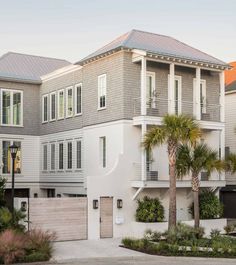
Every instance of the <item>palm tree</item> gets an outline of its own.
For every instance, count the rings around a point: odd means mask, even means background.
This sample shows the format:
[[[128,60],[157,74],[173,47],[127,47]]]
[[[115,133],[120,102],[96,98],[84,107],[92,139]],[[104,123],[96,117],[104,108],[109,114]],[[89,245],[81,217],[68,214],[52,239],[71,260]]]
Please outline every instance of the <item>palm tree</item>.
[[[197,229],[200,223],[199,212],[199,175],[203,170],[206,171],[208,177],[214,170],[221,171],[223,168],[223,164],[218,157],[218,153],[214,151],[205,144],[197,143],[192,146],[188,144],[180,145],[177,152],[176,170],[178,177],[182,177],[188,174],[191,174],[192,182],[192,187],[194,206],[194,225]]]
[[[167,143],[167,147],[169,164],[170,187],[169,190],[169,223],[168,225],[169,229],[176,226],[176,173],[175,169],[176,161],[176,154],[178,146],[181,143],[189,142],[193,143],[200,137],[201,133],[199,126],[191,117],[184,115],[167,115],[163,117],[161,126],[156,126],[147,131],[144,138],[143,145],[146,150],[151,150],[154,146],[158,146]]]
[[[225,157],[224,165],[225,171],[229,172],[233,174],[236,172],[236,154],[232,153],[229,154],[229,155]]]

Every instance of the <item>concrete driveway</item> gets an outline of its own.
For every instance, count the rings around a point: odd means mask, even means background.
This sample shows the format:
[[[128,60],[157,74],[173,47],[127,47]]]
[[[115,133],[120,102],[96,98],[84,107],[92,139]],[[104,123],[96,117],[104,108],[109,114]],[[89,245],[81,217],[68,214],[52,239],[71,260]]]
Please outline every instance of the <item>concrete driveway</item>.
[[[54,245],[54,252],[52,260],[59,261],[85,259],[89,258],[118,257],[129,257],[146,256],[146,255],[138,252],[119,247],[121,240],[119,239],[101,239],[97,240],[85,240],[77,241],[55,242]]]

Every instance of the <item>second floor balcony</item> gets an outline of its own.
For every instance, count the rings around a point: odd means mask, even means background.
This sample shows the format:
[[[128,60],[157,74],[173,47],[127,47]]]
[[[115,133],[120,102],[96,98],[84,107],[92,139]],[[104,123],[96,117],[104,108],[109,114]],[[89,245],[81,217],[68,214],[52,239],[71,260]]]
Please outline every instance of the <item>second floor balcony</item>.
[[[151,98],[151,97],[146,100],[146,116],[162,117],[170,112],[170,106],[172,103],[173,109],[172,113],[178,115],[183,114],[195,117],[199,116],[199,120],[205,121],[220,122],[221,114],[221,108],[220,104],[210,104],[206,102],[204,103],[200,103],[198,108],[196,103],[189,101],[180,100],[176,100],[171,103],[170,100],[163,98]],[[142,116],[141,107],[141,98],[135,98],[133,101],[133,117]]]

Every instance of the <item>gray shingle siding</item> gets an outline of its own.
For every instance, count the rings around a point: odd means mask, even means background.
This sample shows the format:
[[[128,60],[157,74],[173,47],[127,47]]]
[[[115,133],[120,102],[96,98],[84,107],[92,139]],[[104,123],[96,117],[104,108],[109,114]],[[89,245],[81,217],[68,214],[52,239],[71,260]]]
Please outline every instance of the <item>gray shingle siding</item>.
[[[7,134],[30,135],[39,135],[39,85],[36,85],[20,83],[6,82],[0,81],[0,89],[3,88],[8,89],[19,90],[23,91],[23,127],[18,127],[0,126],[0,133],[3,134]],[[1,109],[0,107],[0,111],[1,113]]]

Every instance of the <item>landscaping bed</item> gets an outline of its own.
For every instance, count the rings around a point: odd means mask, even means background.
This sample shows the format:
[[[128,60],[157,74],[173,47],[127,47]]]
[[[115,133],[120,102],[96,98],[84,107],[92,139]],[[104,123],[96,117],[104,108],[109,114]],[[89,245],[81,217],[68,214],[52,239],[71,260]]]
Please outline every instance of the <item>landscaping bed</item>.
[[[123,247],[142,252],[148,254],[154,255],[173,256],[182,256],[205,257],[230,258],[236,258],[236,238],[232,237],[228,235],[221,235],[218,230],[213,230],[209,238],[205,237],[203,228],[195,229],[185,224],[178,224],[176,228],[166,232],[162,233],[150,231],[151,230],[147,231],[142,239],[126,238],[122,240]]]

